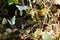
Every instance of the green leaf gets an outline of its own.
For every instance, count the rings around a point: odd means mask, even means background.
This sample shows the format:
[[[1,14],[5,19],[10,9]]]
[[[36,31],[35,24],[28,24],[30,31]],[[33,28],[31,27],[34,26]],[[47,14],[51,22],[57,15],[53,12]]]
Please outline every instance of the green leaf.
[[[18,0],[14,0],[14,3],[17,4],[18,4]]]
[[[13,0],[8,0],[8,4],[10,5],[13,4]]]
[[[33,33],[32,34],[33,37],[39,38],[40,36],[40,29],[35,29],[37,30]]]
[[[7,19],[5,18],[3,18],[2,23],[3,25],[7,23]]]
[[[21,17],[23,13],[21,9],[20,11],[20,15]]]
[[[44,40],[51,40],[51,36],[46,33],[44,35]]]
[[[8,0],[8,4],[10,5],[14,3],[14,4],[18,4],[18,0]]]

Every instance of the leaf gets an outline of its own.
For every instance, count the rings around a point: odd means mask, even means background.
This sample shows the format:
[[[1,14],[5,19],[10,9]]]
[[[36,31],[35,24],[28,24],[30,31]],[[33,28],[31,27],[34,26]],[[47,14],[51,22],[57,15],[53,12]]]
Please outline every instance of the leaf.
[[[18,4],[18,0],[8,0],[8,4],[10,5],[14,3],[14,4]]]
[[[33,33],[32,34],[33,37],[39,38],[40,36],[40,29],[35,29],[37,30]]]
[[[23,13],[21,9],[20,14],[21,17]]]
[[[7,22],[6,18],[3,18],[2,23],[3,25],[7,23]]]
[[[51,40],[51,36],[46,33],[44,35],[44,40]]]
[[[13,0],[8,0],[8,4],[10,5],[13,4]]]
[[[40,16],[45,16],[48,12],[49,9],[45,8],[42,9],[38,12],[40,12]]]
[[[18,4],[18,0],[14,0],[14,3],[17,4]]]

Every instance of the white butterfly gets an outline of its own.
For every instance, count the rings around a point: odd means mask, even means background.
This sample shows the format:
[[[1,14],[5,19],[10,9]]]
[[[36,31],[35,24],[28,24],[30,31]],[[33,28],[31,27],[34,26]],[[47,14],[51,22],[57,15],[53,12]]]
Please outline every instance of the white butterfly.
[[[16,17],[14,16],[10,19],[12,20],[7,19],[7,21],[8,21],[10,25],[14,25],[15,23]]]
[[[28,9],[28,6],[24,6],[26,5],[22,6],[17,5],[15,6],[19,9],[17,10],[24,10]]]

